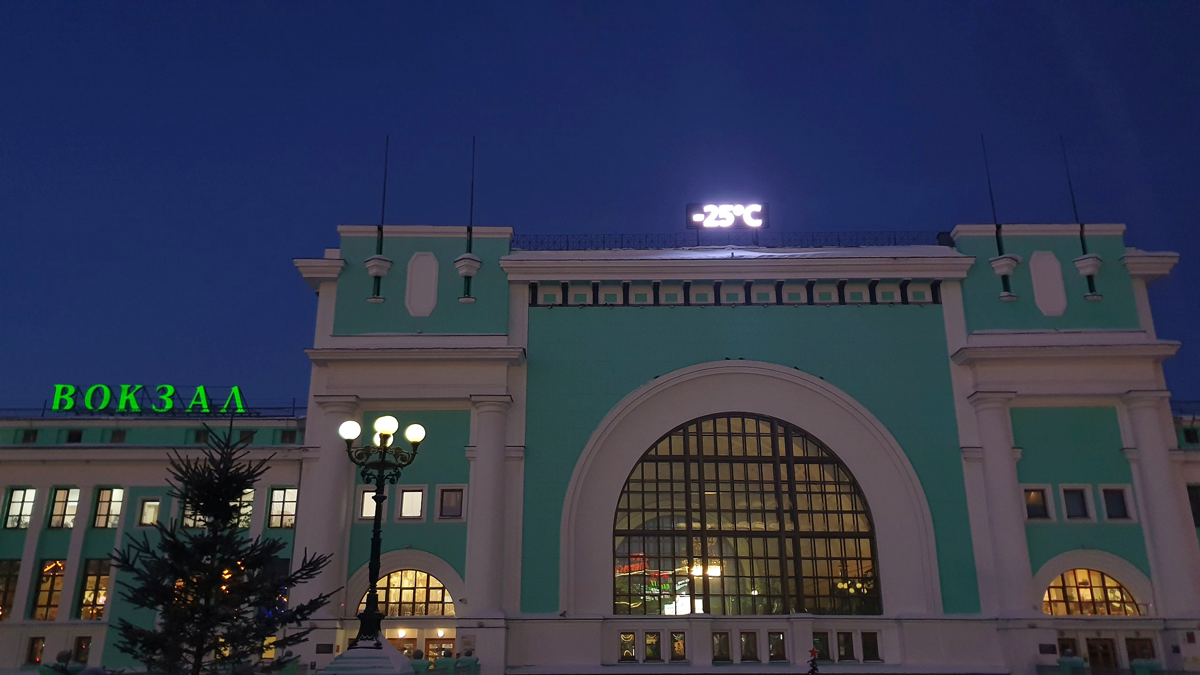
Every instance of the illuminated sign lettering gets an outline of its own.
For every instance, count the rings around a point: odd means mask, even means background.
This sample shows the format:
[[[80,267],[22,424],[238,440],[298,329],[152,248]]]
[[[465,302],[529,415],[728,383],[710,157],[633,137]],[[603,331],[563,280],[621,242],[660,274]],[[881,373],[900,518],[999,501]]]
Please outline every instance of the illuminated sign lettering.
[[[743,228],[758,229],[767,227],[767,209],[765,204],[688,204],[686,210],[686,223],[689,228]]]
[[[239,386],[233,386],[220,407],[215,407],[221,398],[211,399],[204,385],[196,386],[187,405],[183,408],[182,399],[176,400],[177,389],[171,384],[160,384],[151,389],[141,385],[122,384],[118,387],[96,384],[84,389],[68,384],[55,384],[52,411],[73,411],[78,407],[91,411],[104,411],[124,413],[136,413],[151,412],[156,413],[179,412],[194,414],[244,414],[246,410],[243,397]],[[115,399],[116,408],[111,409]]]

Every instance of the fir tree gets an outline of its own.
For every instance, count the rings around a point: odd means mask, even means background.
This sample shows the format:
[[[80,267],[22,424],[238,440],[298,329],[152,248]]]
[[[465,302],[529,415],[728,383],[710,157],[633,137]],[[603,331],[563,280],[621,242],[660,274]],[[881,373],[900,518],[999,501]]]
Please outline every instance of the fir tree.
[[[290,572],[279,564],[278,557],[286,544],[273,538],[250,538],[238,526],[242,512],[241,498],[263,475],[270,460],[247,461],[246,441],[233,442],[232,420],[228,434],[210,430],[208,446],[200,457],[184,458],[177,449],[170,455],[170,494],[195,521],[196,529],[183,528],[174,520],[167,526],[155,524],[159,540],[153,545],[145,534],[127,537],[127,546],[113,555],[114,566],[129,580],[120,584],[122,597],[136,607],[157,611],[157,624],[145,627],[119,620],[120,650],[143,663],[155,675],[207,675],[211,673],[267,673],[284,667],[291,658],[283,657],[286,648],[305,641],[310,630],[299,627],[330,599],[327,593],[301,604],[288,604],[287,590],[315,578],[329,562],[329,555],[306,555]],[[271,663],[261,660],[265,644],[272,637],[277,656]],[[284,627],[298,628],[283,634]]]

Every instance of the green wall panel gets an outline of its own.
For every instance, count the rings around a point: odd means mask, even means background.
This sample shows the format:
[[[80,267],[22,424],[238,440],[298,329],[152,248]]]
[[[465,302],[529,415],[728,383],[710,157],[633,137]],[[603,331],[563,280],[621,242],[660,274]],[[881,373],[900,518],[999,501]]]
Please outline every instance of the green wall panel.
[[[334,325],[334,335],[353,335],[379,333],[463,334],[468,333],[507,334],[509,292],[507,278],[499,266],[499,259],[510,252],[507,239],[497,238],[475,239],[472,252],[482,259],[482,266],[471,284],[475,303],[459,303],[463,290],[463,279],[454,267],[454,260],[465,252],[466,238],[439,237],[423,238],[384,238],[384,255],[393,261],[392,268],[382,280],[381,293],[386,302],[376,304],[367,302],[373,291],[373,281],[364,267],[365,260],[375,254],[375,237],[342,237],[341,255],[347,264],[339,276]],[[416,252],[432,252],[438,260],[437,304],[431,314],[425,317],[411,317],[405,306],[408,261]]]
[[[775,363],[819,376],[847,392],[876,416],[902,445],[924,487],[932,514],[945,612],[975,613],[979,604],[941,306],[934,305],[742,307],[738,306],[607,308],[530,308],[522,591],[522,611],[544,613],[559,611],[559,533],[566,488],[582,449],[600,421],[621,398],[658,376],[697,363],[741,358]],[[658,340],[630,340],[637,335],[663,336]]]
[[[1014,442],[1023,452],[1017,465],[1018,479],[1024,484],[1051,484],[1055,511],[1058,517],[1057,522],[1029,522],[1026,526],[1031,566],[1034,573],[1048,560],[1061,553],[1076,549],[1102,550],[1124,558],[1150,576],[1143,532],[1140,523],[1104,522],[1100,484],[1132,485],[1132,474],[1128,460],[1123,455],[1119,421],[1115,407],[1057,407],[1053,408],[1012,408],[1011,413]],[[1098,522],[1063,522],[1063,505],[1057,490],[1061,484],[1086,484],[1092,486],[1092,507]]]
[[[965,316],[968,331],[991,330],[1116,329],[1137,330],[1139,324],[1130,275],[1120,260],[1125,251],[1121,236],[1087,236],[1089,253],[1101,255],[1102,267],[1096,278],[1097,291],[1104,298],[1097,302],[1084,299],[1088,291],[1086,277],[1079,274],[1072,261],[1083,254],[1078,236],[1004,236],[1005,254],[1017,254],[1023,260],[1010,277],[1011,290],[1019,298],[1013,302],[1000,301],[1001,281],[987,261],[998,254],[994,237],[964,236],[957,239],[956,245],[959,252],[977,257],[962,285]],[[1067,298],[1067,308],[1061,317],[1046,317],[1038,310],[1034,297],[1029,262],[1033,253],[1042,250],[1053,252],[1061,265]]]

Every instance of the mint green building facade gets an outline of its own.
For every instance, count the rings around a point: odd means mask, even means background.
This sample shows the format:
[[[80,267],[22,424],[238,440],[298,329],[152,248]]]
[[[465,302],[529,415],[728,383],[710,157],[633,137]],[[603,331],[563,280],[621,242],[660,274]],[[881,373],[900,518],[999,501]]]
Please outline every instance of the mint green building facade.
[[[336,429],[348,419],[368,429],[383,414],[426,427],[426,441],[385,504],[381,590],[389,648],[475,652],[485,673],[704,672],[723,667],[804,672],[814,645],[829,672],[1031,673],[1071,651],[1094,668],[1126,668],[1148,657],[1174,669],[1200,670],[1200,547],[1191,509],[1200,507],[1199,440],[1195,415],[1173,415],[1161,365],[1180,345],[1156,336],[1145,286],[1170,272],[1178,256],[1128,248],[1120,225],[962,225],[938,242],[896,246],[581,248],[573,239],[536,243],[499,228],[397,226],[376,227],[342,226],[339,247],[295,263],[318,299],[307,414],[275,419],[246,417],[258,453],[276,452],[271,472],[254,495],[248,535],[284,537],[294,558],[303,550],[334,553],[329,572],[296,595],[337,591],[298,655],[306,673],[330,669],[354,637],[367,579],[372,507]],[[7,527],[0,529],[0,669],[22,667],[33,639],[43,638],[47,655],[90,637],[89,663],[128,667],[109,626],[132,613],[111,590],[99,617],[81,618],[88,566],[135,529],[146,502],[158,499],[158,520],[180,518],[166,491],[163,450],[193,443],[196,420],[105,414],[0,420],[0,461]],[[74,528],[51,527],[55,489],[78,487],[81,495]],[[62,590],[52,619],[40,594],[47,562],[62,561]],[[101,489],[121,488],[122,511],[114,526],[95,527]],[[273,519],[275,500],[291,500],[292,520]],[[11,598],[4,595],[4,569],[12,569]]]

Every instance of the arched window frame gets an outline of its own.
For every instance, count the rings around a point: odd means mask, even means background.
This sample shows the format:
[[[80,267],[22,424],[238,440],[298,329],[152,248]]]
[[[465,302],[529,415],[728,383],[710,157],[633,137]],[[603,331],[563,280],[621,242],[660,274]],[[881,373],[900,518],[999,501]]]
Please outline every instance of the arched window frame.
[[[1116,578],[1101,570],[1079,567],[1068,569],[1054,577],[1044,591],[1042,608],[1043,614],[1055,616],[1143,616],[1149,613],[1146,605],[1138,602],[1134,594]],[[1096,598],[1096,587],[1101,591],[1101,599]]]
[[[382,576],[377,584],[380,609],[385,618],[434,617],[454,617],[456,613],[454,599],[450,590],[435,576],[419,569],[407,568],[396,570]],[[359,605],[359,612],[364,611],[368,589],[361,598]],[[411,586],[405,577],[407,573],[412,573]],[[405,592],[411,592],[411,596],[406,596]],[[406,608],[412,610],[405,613]]]

